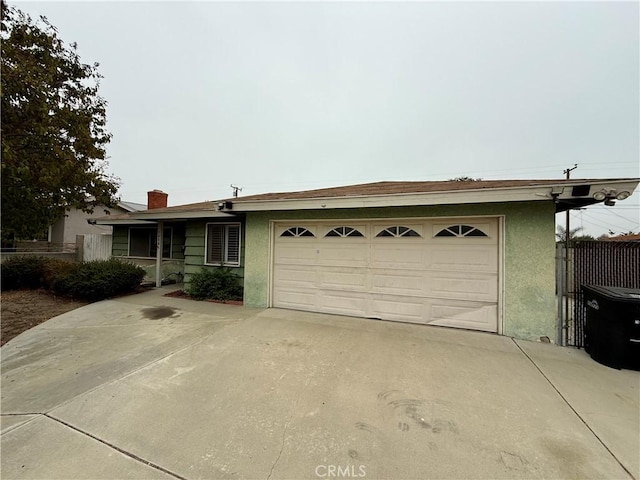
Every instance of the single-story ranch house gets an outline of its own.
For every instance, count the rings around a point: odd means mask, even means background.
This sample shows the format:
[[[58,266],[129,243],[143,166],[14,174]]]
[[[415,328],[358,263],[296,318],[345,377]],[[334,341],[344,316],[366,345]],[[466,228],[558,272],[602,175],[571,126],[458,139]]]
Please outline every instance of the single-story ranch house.
[[[294,192],[265,194],[168,207],[164,191],[149,191],[149,210],[95,219],[94,223],[113,226],[113,255],[157,266],[155,274],[158,280],[170,270],[181,269],[187,287],[191,275],[203,268],[229,267],[241,276],[244,283],[244,305],[254,307],[274,307],[472,329],[527,339],[556,338],[555,273],[555,213],[604,201],[610,204],[628,197],[636,188],[640,179],[575,179],[569,180],[505,180],[471,181],[385,182]]]

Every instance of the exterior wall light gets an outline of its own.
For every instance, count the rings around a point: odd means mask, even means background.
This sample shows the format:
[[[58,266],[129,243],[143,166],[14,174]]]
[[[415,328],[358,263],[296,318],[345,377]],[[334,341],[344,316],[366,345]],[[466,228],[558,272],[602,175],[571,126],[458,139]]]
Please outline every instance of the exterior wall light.
[[[622,191],[618,193],[617,192],[616,199],[619,200],[624,200],[630,196],[630,192],[628,191]]]
[[[593,199],[599,202],[606,200],[624,200],[628,198],[632,194],[628,190],[624,190],[621,192],[617,192],[614,190],[604,190],[604,189],[596,192],[592,195]],[[609,204],[605,202],[605,205],[609,205]]]
[[[607,190],[603,189],[594,193],[592,196],[596,201],[604,201],[604,204],[608,206],[614,206],[616,200],[624,200],[630,196],[630,192],[626,191],[616,192],[616,190]]]
[[[593,194],[593,198],[598,201],[602,201],[606,199],[607,198],[607,194],[603,191],[598,191]]]

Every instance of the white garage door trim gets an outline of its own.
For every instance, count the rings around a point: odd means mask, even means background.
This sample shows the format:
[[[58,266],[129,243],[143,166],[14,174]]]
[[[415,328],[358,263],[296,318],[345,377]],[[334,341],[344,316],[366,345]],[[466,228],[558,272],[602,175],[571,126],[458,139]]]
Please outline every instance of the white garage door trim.
[[[310,219],[274,220],[270,222],[270,236],[271,242],[269,265],[269,306],[330,313],[363,317],[381,318],[392,320],[416,323],[430,323],[451,326],[446,320],[432,322],[422,321],[417,317],[411,318],[412,313],[418,315],[418,309],[424,307],[432,313],[424,314],[431,319],[436,311],[452,310],[455,301],[466,302],[470,305],[474,303],[488,308],[484,314],[488,318],[495,318],[495,325],[489,330],[501,334],[503,321],[503,289],[504,267],[503,255],[504,241],[504,216],[493,215],[489,216],[418,217],[339,219],[324,220]],[[421,235],[423,239],[416,239],[407,238],[402,240],[406,246],[412,243],[414,247],[422,242],[422,250],[414,250],[425,256],[429,246],[423,243],[428,242],[432,247],[437,245],[439,249],[445,248],[450,239],[444,238],[435,239],[436,230],[451,225],[464,223],[483,224],[488,228],[490,233],[489,237],[467,241],[465,247],[453,245],[450,251],[458,255],[467,253],[469,248],[479,243],[485,245],[476,251],[492,257],[486,260],[493,265],[493,256],[495,255],[495,272],[486,271],[477,275],[485,275],[485,278],[478,278],[477,285],[489,282],[489,286],[484,286],[485,291],[488,287],[494,293],[484,292],[489,296],[483,295],[483,291],[478,291],[474,298],[474,292],[468,291],[467,300],[448,296],[453,302],[446,303],[447,294],[444,287],[438,295],[444,297],[440,299],[434,299],[435,290],[429,290],[428,295],[417,291],[413,293],[406,293],[412,274],[416,273],[416,279],[422,275],[423,281],[426,275],[437,273],[442,282],[447,280],[446,270],[429,268],[417,270],[408,262],[400,266],[400,275],[395,279],[385,267],[377,277],[374,257],[378,249],[381,256],[385,253],[383,244],[386,239],[374,240],[374,229],[380,230],[380,227],[405,224],[409,226],[415,226]],[[332,262],[327,271],[323,269],[322,260],[318,258],[310,261],[314,266],[312,275],[315,275],[314,285],[318,286],[327,281],[333,285],[330,302],[328,297],[310,307],[298,306],[291,302],[290,296],[283,307],[282,293],[280,289],[280,305],[276,299],[276,248],[283,243],[277,243],[283,229],[298,226],[303,226],[307,224],[323,230],[316,239],[303,239],[312,250],[310,242],[321,242],[320,247],[324,247],[334,240],[324,238],[325,234],[332,228],[338,226],[357,226],[365,230],[363,238],[350,237],[341,243],[341,239],[335,239],[342,246],[334,250],[334,255],[328,255]],[[278,270],[281,274],[285,273],[289,275],[302,274],[306,269],[295,272],[295,266],[290,261],[297,263],[298,251],[290,259],[283,262],[287,265],[281,267],[288,271]],[[486,330],[486,328],[477,328],[476,319],[468,319],[469,324],[465,326],[465,320],[463,315],[458,315],[456,322],[456,327]],[[334,286],[345,280],[347,286],[350,281],[344,277],[355,276],[361,284],[353,290],[349,286],[337,290]],[[424,300],[441,300],[438,306],[434,303],[420,307],[417,303],[412,306],[412,296]],[[370,250],[367,266],[362,262],[356,267],[352,266],[359,261],[353,258],[366,250]],[[340,256],[342,247],[351,251],[347,254],[348,260],[344,265],[344,269],[339,269],[340,261],[334,261]],[[396,298],[392,294],[393,282],[404,282],[403,294]],[[328,291],[320,288],[314,289],[310,283],[306,291],[308,295],[322,296]],[[394,300],[405,309],[407,316],[399,315],[393,306]],[[396,250],[395,254],[390,255],[394,262],[398,260],[398,250],[388,246],[386,250]],[[366,280],[360,275],[354,274],[357,270],[369,276]],[[361,251],[354,246],[358,244],[366,245],[365,249]],[[473,271],[464,276],[473,281],[474,276]],[[345,295],[342,290],[347,291],[351,290],[361,292]],[[373,283],[377,281],[380,288],[377,293],[373,293],[376,287]],[[354,299],[356,304],[361,301],[361,306],[352,309]],[[343,307],[333,308],[344,299]],[[333,232],[334,236],[344,234],[344,231]],[[282,257],[286,250],[280,249],[278,254]],[[426,282],[430,285],[441,285],[436,282]],[[461,278],[458,273],[456,283],[460,283]],[[353,249],[347,245],[347,241],[355,247]],[[376,311],[376,315],[367,315],[372,311]],[[350,297],[348,302],[343,298],[346,296]],[[383,305],[386,301],[390,301],[389,305]],[[377,307],[373,308],[372,303],[376,303]],[[280,276],[280,285],[284,282]],[[493,276],[495,280],[488,281]],[[312,302],[318,302],[317,298]],[[322,304],[326,300],[328,304]],[[453,275],[448,278],[457,277]],[[459,312],[463,311],[461,306]]]

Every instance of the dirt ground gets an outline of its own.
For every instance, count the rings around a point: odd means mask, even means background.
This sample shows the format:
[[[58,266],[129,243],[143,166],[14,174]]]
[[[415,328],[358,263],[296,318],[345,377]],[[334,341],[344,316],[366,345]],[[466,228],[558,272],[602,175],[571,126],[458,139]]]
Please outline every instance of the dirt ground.
[[[43,289],[38,290],[19,290],[2,292],[0,296],[0,346],[4,344],[21,333],[49,319],[90,303],[57,296]],[[169,296],[187,298],[192,298],[181,290],[165,294]],[[206,300],[211,302],[238,305],[242,305],[242,301],[233,301],[217,302],[213,300]],[[147,288],[140,287],[131,293],[142,293]]]
[[[1,310],[0,325],[1,329],[0,336],[0,346],[4,344],[21,333],[49,319],[61,314],[88,304],[89,302],[78,301],[56,296],[44,290],[17,290],[4,292],[0,295],[0,306]]]

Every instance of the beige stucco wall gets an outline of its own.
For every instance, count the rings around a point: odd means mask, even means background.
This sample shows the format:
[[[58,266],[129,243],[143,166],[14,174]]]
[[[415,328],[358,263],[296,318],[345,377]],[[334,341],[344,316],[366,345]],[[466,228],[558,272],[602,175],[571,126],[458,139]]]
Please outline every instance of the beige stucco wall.
[[[327,210],[284,212],[255,212],[247,214],[245,240],[245,305],[255,307],[268,307],[269,289],[269,255],[270,249],[269,224],[271,220],[341,219],[372,218],[461,216],[486,215],[504,215],[504,289],[503,334],[523,339],[538,339],[543,335],[555,340],[555,236],[554,205],[550,202],[521,202],[509,204],[488,204],[362,209]]]
[[[51,237],[50,241],[54,243],[76,243],[76,235],[91,234],[108,234],[112,232],[112,227],[104,225],[90,225],[87,221],[87,219],[106,215],[104,211],[108,211],[112,214],[120,214],[126,212],[121,209],[111,209],[101,206],[95,208],[94,213],[87,213],[80,210],[74,209],[67,212],[65,217],[58,220],[51,228]]]

